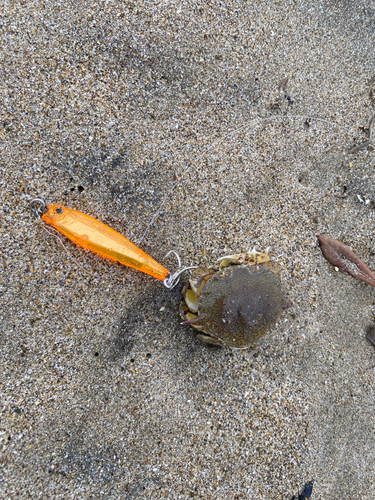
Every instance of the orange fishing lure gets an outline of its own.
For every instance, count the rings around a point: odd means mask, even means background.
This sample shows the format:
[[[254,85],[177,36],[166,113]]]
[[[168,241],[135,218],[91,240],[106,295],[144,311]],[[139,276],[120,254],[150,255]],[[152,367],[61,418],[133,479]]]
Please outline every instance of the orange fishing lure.
[[[79,246],[112,261],[131,267],[164,282],[169,275],[169,271],[132,243],[119,233],[97,220],[80,212],[58,205],[48,205],[47,210],[41,217],[43,221],[52,226],[66,237]]]

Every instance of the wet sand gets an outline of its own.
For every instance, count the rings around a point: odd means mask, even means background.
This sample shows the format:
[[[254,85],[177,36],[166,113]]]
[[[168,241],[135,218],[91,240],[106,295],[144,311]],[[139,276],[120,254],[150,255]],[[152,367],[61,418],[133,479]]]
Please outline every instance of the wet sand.
[[[0,299],[2,327],[0,354],[1,419],[0,438],[0,498],[127,499],[290,499],[308,480],[315,478],[313,500],[372,499],[375,482],[374,388],[375,348],[365,337],[373,322],[375,289],[332,267],[321,254],[316,236],[323,233],[349,245],[371,270],[375,270],[374,223],[374,151],[372,145],[349,155],[349,150],[367,140],[369,120],[375,113],[375,76],[373,58],[375,14],[368,2],[193,2],[7,2],[0,12],[1,40],[0,181],[1,189],[0,226],[1,256]],[[180,325],[179,310],[181,285],[170,291],[153,278],[95,257],[54,234],[30,216],[29,203],[35,196],[82,211],[113,227],[172,271],[177,263],[165,254],[173,248],[186,265],[212,265],[221,255],[265,247],[284,268],[281,277],[286,299],[294,304],[256,348],[242,351],[204,346],[195,339],[193,330]]]

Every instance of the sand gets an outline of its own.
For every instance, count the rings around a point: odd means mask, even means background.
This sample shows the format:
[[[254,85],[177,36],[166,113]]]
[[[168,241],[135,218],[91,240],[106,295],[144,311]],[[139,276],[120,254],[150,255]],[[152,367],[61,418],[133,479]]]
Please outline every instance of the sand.
[[[41,498],[60,499],[289,499],[314,477],[313,500],[372,500],[375,483],[374,383],[375,347],[365,337],[373,322],[375,289],[332,267],[321,255],[316,236],[323,233],[348,244],[371,269],[375,269],[374,231],[374,150],[372,145],[349,155],[349,150],[367,140],[369,120],[375,113],[375,74],[373,58],[375,19],[373,4],[363,1],[292,2],[82,1],[19,2],[4,2],[0,14],[1,95],[0,146],[1,189],[0,224],[1,257],[0,300],[2,325],[0,355],[1,416],[0,437],[0,497],[6,499]],[[173,272],[177,263],[165,253],[175,249],[185,265],[211,265],[223,254],[270,247],[270,255],[284,267],[281,277],[286,299],[294,304],[254,349],[238,351],[201,345],[178,317],[181,286],[166,291],[161,282],[83,251],[31,217],[29,203],[35,196],[85,212],[116,229]]]

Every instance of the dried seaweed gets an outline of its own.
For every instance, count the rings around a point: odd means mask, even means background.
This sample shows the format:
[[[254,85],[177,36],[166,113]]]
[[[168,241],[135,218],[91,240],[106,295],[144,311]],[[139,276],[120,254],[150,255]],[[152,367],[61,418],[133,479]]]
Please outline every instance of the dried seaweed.
[[[285,93],[286,91],[287,84],[289,80],[289,77],[285,77],[280,84],[278,88],[278,90]]]
[[[350,150],[349,149],[349,154],[352,154],[362,149],[364,149],[368,147],[371,143],[371,142],[372,141],[368,140],[361,143],[361,144],[355,147]]]
[[[323,235],[319,235],[318,238],[321,249],[324,256],[330,263],[337,267],[342,269],[355,278],[375,287],[375,276],[367,267],[356,255],[352,250],[338,240],[332,239]]]
[[[348,151],[350,152],[347,153],[352,154],[362,149],[364,149],[371,145],[372,139],[372,132],[375,118],[375,114],[371,119],[369,123],[369,136],[368,140],[365,141]]]
[[[367,339],[375,345],[375,328],[374,326],[370,326],[368,329],[366,336]]]

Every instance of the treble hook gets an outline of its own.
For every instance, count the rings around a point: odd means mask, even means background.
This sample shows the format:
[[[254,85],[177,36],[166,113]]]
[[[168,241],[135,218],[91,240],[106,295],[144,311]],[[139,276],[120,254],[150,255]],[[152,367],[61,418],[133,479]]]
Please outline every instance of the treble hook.
[[[46,208],[46,204],[44,200],[40,198],[35,198],[30,202],[29,206],[33,216],[35,219],[40,218]]]
[[[166,254],[165,258],[169,256],[172,252],[176,257],[178,262],[178,268],[176,272],[172,274],[167,275],[163,282],[166,288],[171,289],[175,287],[179,282],[180,278],[180,275],[184,272],[191,269],[195,269],[199,266],[192,266],[181,268],[181,261],[179,256],[173,249]]]

